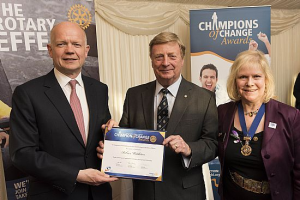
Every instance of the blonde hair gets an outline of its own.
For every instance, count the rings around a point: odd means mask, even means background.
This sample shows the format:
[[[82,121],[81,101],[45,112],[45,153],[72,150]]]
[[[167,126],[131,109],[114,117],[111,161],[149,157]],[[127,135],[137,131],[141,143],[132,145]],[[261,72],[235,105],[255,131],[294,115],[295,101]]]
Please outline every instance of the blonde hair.
[[[185,50],[186,48],[179,38],[175,33],[169,32],[161,32],[161,33],[157,35],[150,41],[149,46],[150,57],[151,57],[152,51],[152,49],[154,45],[163,44],[170,42],[174,42],[178,43],[179,47],[180,47],[181,57],[184,58],[185,54]]]
[[[263,102],[266,103],[272,98],[274,97],[275,93],[275,88],[274,79],[270,69],[269,63],[265,57],[263,52],[259,51],[248,50],[243,52],[239,53],[232,66],[230,70],[230,73],[227,82],[227,88],[228,96],[234,101],[238,101],[242,98],[238,92],[236,81],[237,77],[237,75],[242,67],[247,64],[247,65],[254,66],[259,66],[260,68],[263,72],[265,76],[265,90]]]

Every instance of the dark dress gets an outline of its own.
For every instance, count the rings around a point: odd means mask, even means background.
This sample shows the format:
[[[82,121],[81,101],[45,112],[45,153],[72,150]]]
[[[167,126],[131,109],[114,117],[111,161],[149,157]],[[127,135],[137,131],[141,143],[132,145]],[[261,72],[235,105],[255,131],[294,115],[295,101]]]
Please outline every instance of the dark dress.
[[[241,154],[241,148],[245,143],[245,141],[242,141],[242,145],[239,141],[232,136],[230,136],[225,154],[225,160],[223,181],[224,191],[224,198],[228,200],[271,200],[271,194],[259,194],[245,190],[234,182],[231,177],[229,172],[236,172],[243,177],[259,181],[267,181],[267,177],[265,169],[261,155],[262,140],[263,136],[263,132],[255,133],[254,137],[257,137],[258,141],[251,140],[249,144],[252,148],[252,152],[249,156],[245,156]],[[243,133],[235,128],[233,128],[232,131],[236,131],[241,139],[243,138]]]

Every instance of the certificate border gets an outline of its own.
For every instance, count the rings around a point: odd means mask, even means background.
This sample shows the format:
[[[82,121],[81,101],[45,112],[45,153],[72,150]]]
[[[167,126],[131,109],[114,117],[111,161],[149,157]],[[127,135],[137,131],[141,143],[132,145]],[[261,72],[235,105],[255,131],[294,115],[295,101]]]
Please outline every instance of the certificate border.
[[[120,178],[133,179],[147,180],[154,181],[158,181],[162,182],[163,180],[162,173],[163,175],[164,169],[165,150],[166,149],[163,149],[163,153],[162,160],[163,158],[162,164],[162,168],[161,175],[157,177],[155,176],[145,176],[130,174],[118,173],[110,172],[107,170],[102,168],[102,165],[101,168],[101,172],[103,172],[108,175],[118,177]],[[115,129],[126,130],[136,132],[153,132],[158,133],[163,137],[161,138],[165,139],[166,132],[159,131],[153,130],[138,129],[124,128],[114,127],[110,130]],[[142,143],[162,145],[163,140],[162,139],[161,143],[157,143],[157,141],[145,142],[140,142]],[[107,133],[109,132],[107,127],[105,128],[104,141],[107,140]],[[136,142],[130,141],[124,141],[125,142],[131,143],[135,143]],[[121,139],[120,142],[123,142]]]

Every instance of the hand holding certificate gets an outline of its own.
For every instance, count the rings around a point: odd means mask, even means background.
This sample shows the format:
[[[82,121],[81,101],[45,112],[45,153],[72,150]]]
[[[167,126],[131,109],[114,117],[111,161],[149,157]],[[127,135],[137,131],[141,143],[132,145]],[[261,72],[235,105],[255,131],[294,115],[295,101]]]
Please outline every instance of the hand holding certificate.
[[[143,179],[157,181],[162,181],[162,177],[164,154],[164,148],[163,143],[165,136],[165,132],[132,129],[120,128],[113,128],[109,131],[105,133],[105,150],[103,157],[101,171],[109,175],[113,176],[136,179]]]

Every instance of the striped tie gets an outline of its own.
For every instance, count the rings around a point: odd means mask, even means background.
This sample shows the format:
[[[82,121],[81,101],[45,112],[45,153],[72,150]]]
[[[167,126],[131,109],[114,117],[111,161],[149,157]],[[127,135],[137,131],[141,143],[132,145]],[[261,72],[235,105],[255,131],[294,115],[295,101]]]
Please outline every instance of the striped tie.
[[[168,106],[167,95],[169,91],[166,89],[164,88],[159,92],[163,93],[163,97],[158,107],[157,114],[157,130],[159,130],[166,131],[169,119],[168,114]]]
[[[86,138],[84,122],[82,109],[81,106],[80,101],[76,93],[76,87],[77,81],[75,80],[71,80],[69,83],[71,87],[72,91],[71,90],[70,100],[70,104],[74,114],[77,124],[83,139],[85,146],[86,144]]]

